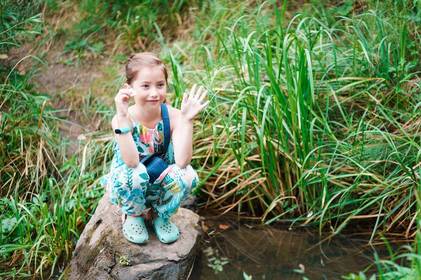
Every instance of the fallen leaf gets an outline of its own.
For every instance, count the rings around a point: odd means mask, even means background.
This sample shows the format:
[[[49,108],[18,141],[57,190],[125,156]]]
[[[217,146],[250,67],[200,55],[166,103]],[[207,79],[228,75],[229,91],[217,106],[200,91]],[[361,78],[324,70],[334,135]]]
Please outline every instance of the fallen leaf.
[[[230,229],[230,225],[226,224],[219,224],[218,228],[219,226],[219,229],[224,230],[228,229],[229,227]]]

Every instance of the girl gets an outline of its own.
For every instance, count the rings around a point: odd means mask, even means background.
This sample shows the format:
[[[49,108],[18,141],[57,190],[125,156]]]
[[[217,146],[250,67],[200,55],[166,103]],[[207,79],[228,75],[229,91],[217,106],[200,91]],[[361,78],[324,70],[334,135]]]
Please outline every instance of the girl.
[[[123,213],[123,234],[130,242],[142,244],[148,241],[148,234],[143,217],[147,217],[150,209],[154,211],[153,227],[159,240],[164,243],[170,243],[176,241],[179,236],[179,231],[175,224],[170,221],[171,216],[176,212],[181,202],[190,192],[191,188],[197,184],[198,178],[197,174],[189,164],[192,157],[192,146],[193,118],[208,105],[204,88],[193,86],[190,92],[184,94],[180,110],[165,104],[168,82],[168,73],[161,60],[151,53],[137,53],[129,58],[125,68],[127,83],[120,89],[115,98],[116,114],[112,120],[112,127],[115,134],[115,141],[114,156],[109,174],[105,176],[103,182],[109,191],[111,203],[119,205]],[[155,153],[161,153],[164,160],[168,166],[155,180],[140,160]],[[165,144],[164,130],[170,131],[166,139],[170,138],[169,144]],[[134,98],[134,105],[129,106],[130,98]],[[169,129],[168,124],[165,120],[166,113],[169,118]]]

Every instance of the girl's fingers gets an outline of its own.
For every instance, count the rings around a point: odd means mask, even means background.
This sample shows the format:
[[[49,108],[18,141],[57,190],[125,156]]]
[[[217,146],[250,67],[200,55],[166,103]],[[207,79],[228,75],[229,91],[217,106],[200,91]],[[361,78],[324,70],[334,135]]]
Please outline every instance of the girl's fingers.
[[[182,104],[186,102],[187,100],[187,92],[184,92],[182,100]]]
[[[194,88],[195,89],[193,93],[193,89],[192,92],[191,99],[195,100],[197,95],[197,91],[198,92],[200,91],[200,87],[198,87],[195,83]]]
[[[199,100],[201,96],[205,90],[203,86],[200,86],[195,96],[195,100]]]
[[[184,92],[183,97],[183,103],[187,103],[189,99],[190,94],[190,90],[189,92],[188,90]]]
[[[122,96],[126,96],[130,97],[131,93],[131,91],[126,91],[124,92],[120,92],[120,94],[118,95]]]
[[[118,94],[126,94],[130,96],[131,94],[132,96],[133,90],[128,88],[126,89],[121,89]]]
[[[129,98],[128,96],[124,96],[120,99],[124,102],[126,102],[130,99]]]
[[[201,104],[205,98],[207,94],[206,88],[205,90],[204,88],[201,94],[198,98],[198,100]]]
[[[127,83],[125,83],[122,88],[123,89],[132,89],[132,87]]]
[[[131,97],[129,96],[131,95],[125,92],[120,91],[116,96],[115,99],[117,100],[119,99],[128,96],[126,97]]]
[[[119,95],[119,96],[122,101],[126,101],[130,99],[131,95],[127,93],[123,92],[122,91]]]
[[[191,90],[189,91],[190,90],[186,90],[183,95],[183,98],[186,102],[189,98]]]
[[[207,101],[201,105],[201,110],[207,106],[210,102],[211,101]]]
[[[197,89],[197,86],[198,85],[194,84],[189,93],[189,99],[192,99],[194,96]]]

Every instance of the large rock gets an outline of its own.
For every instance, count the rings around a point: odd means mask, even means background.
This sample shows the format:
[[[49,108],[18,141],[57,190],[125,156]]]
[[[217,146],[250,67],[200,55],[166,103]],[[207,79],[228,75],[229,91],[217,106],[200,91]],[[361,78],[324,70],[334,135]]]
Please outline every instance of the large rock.
[[[74,251],[72,259],[65,273],[65,278],[73,280],[82,279],[122,279],[126,280],[137,279],[187,279],[192,269],[197,250],[200,233],[198,225],[199,216],[190,210],[181,207],[171,220],[179,227],[181,234],[179,240],[172,244],[162,244],[157,238],[152,228],[148,224],[149,242],[144,245],[139,245],[128,242],[123,236],[121,226],[121,213],[119,208],[109,203],[107,193],[101,200],[95,212],[82,233]]]

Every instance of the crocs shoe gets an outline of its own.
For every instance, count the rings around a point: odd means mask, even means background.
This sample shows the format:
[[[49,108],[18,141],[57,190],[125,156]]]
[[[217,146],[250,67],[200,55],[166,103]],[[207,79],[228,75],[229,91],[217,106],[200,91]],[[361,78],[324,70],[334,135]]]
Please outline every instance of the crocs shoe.
[[[123,229],[123,234],[125,238],[131,242],[139,244],[142,244],[147,242],[149,238],[146,226],[145,225],[143,218],[138,216],[127,216],[126,220],[124,222],[122,227]]]
[[[180,234],[178,229],[177,226],[168,219],[164,219],[160,217],[157,217],[153,222],[153,226],[157,236],[159,240],[163,243],[171,243],[175,241],[179,238]]]

